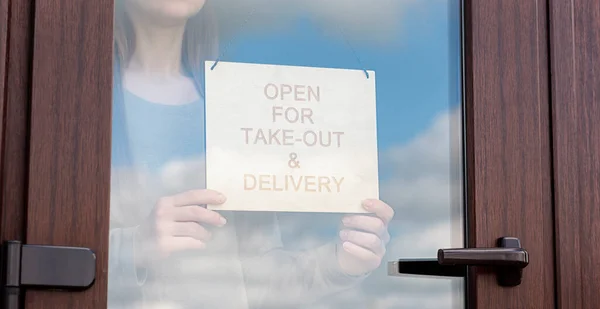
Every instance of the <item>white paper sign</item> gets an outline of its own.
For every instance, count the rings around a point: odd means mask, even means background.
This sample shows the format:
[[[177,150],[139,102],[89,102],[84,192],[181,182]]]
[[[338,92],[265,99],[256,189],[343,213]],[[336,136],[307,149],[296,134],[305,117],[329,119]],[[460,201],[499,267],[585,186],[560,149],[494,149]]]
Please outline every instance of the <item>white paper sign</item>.
[[[375,72],[369,71],[369,79],[363,70],[352,70],[221,62],[211,71],[213,62],[206,62],[206,187],[221,192],[228,198],[225,204],[209,208],[223,210],[364,213],[361,203],[366,198],[379,198],[376,123],[376,93]]]

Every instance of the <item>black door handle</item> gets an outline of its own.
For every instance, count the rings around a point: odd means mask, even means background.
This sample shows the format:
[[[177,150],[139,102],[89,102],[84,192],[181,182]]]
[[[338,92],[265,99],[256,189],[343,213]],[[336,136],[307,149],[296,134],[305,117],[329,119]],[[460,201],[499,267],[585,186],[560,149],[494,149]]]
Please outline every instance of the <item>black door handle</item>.
[[[470,248],[448,249],[439,249],[437,259],[405,260],[400,260],[391,264],[390,271],[394,274],[407,274],[433,276],[466,277],[467,271],[467,267],[472,266],[493,267],[496,272],[499,286],[514,287],[521,283],[523,269],[529,264],[529,259],[528,252],[522,248],[519,238],[509,237],[498,238],[497,248]]]

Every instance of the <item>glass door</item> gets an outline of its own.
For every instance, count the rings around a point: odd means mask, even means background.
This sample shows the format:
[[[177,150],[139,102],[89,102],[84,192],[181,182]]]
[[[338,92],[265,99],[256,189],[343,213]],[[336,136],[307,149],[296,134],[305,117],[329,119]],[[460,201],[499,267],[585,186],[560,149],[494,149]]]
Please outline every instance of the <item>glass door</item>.
[[[330,1],[147,1],[116,1],[115,18],[115,84],[113,102],[111,212],[108,283],[109,308],[169,306],[175,308],[464,308],[464,279],[401,278],[388,275],[387,262],[402,258],[434,258],[438,248],[463,247],[462,134],[461,10],[459,1],[392,2]]]

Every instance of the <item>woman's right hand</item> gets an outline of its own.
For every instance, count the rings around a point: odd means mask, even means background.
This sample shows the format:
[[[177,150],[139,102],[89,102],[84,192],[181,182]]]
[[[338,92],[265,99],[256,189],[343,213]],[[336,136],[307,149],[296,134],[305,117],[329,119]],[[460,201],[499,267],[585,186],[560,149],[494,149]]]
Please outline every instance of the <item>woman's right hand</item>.
[[[164,259],[174,252],[190,249],[204,249],[212,234],[205,226],[214,226],[221,227],[226,224],[226,219],[215,211],[207,209],[202,205],[219,205],[224,203],[226,199],[224,195],[212,190],[192,190],[177,194],[160,198],[145,223],[139,226],[136,240],[136,263],[138,267],[143,267],[150,263],[150,259]]]

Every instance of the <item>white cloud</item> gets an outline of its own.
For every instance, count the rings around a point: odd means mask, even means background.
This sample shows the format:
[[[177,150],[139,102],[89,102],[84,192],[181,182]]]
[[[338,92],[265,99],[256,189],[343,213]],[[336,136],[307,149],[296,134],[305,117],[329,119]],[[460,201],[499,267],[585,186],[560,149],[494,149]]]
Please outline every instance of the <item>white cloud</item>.
[[[461,165],[457,163],[462,159],[460,131],[461,119],[460,109],[455,109],[435,117],[430,127],[408,143],[393,148],[383,155],[385,159],[380,163],[393,171],[392,176],[381,183],[382,198],[396,209],[396,219],[392,222],[393,238],[388,246],[387,261],[394,261],[401,258],[435,258],[438,248],[463,247],[462,188]],[[464,308],[462,279],[448,279],[408,276],[390,277],[383,270],[373,274],[372,278],[360,288],[360,292],[353,290],[327,302],[322,308],[349,308],[345,303],[345,298],[357,292],[362,298],[361,305],[368,304],[369,308],[434,309],[453,309]]]
[[[382,198],[395,208],[397,215],[395,219],[400,225],[408,227],[418,235],[413,241],[421,241],[431,243],[430,239],[435,238],[430,256],[434,256],[437,248],[455,246],[462,246],[462,169],[461,134],[460,127],[462,119],[460,109],[454,109],[435,118],[430,128],[406,144],[394,148],[384,155],[384,164],[393,170],[393,176],[381,183]],[[411,254],[412,245],[407,245],[404,252]],[[413,256],[424,256],[420,253]],[[444,243],[440,243],[440,239],[444,239]]]
[[[390,261],[400,258],[433,257],[439,248],[462,246],[462,222],[461,211],[457,209],[462,201],[460,177],[452,163],[460,161],[460,144],[458,126],[461,122],[459,110],[453,110],[436,118],[428,129],[408,143],[392,148],[384,154],[382,164],[393,171],[392,176],[381,182],[382,198],[396,209],[396,217],[391,226],[393,237],[389,245],[386,260]],[[375,272],[365,285],[327,300],[306,309],[346,309],[365,305],[369,308],[442,309],[453,309],[461,305],[460,280],[387,276],[385,264],[381,269]],[[111,210],[113,217],[127,213],[129,220],[141,219],[151,208],[153,199],[157,196],[189,189],[204,184],[204,160],[199,159],[170,163],[157,179],[139,173],[135,178],[132,173],[120,178],[122,191],[113,190],[113,206]],[[188,261],[172,262],[174,267],[187,274],[202,273],[198,280],[171,278],[169,291],[186,291],[198,289],[212,295],[229,294],[232,287],[239,286],[239,278],[228,260],[204,256],[202,263]],[[297,216],[302,219],[285,221],[284,230],[293,237],[287,241],[301,247],[310,247],[326,241],[335,236],[311,229],[328,223],[319,215],[306,214]],[[118,211],[123,207],[127,208],[139,203],[141,196],[145,203],[144,211]],[[137,194],[132,183],[141,184],[143,195]],[[232,246],[225,236],[219,246],[223,247]],[[160,308],[176,308],[171,304],[159,302]],[[263,263],[266,275],[273,264]]]

